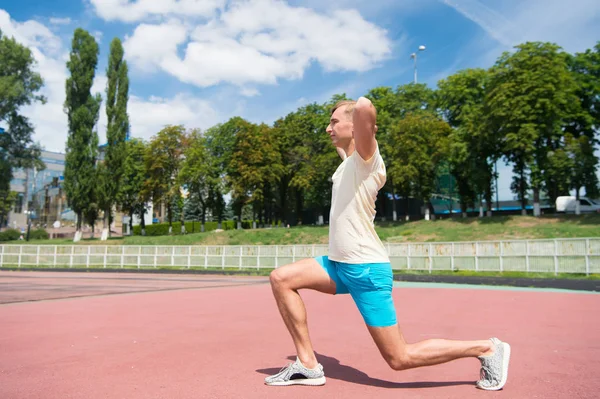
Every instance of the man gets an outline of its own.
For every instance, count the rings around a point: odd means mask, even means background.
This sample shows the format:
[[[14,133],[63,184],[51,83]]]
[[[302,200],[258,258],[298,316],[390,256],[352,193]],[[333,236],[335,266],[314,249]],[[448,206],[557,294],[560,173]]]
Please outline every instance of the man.
[[[506,383],[511,346],[495,338],[476,341],[455,341],[440,339],[432,339],[410,344],[405,341],[397,323],[392,295],[393,277],[388,255],[374,228],[375,206],[378,191],[385,185],[386,169],[376,141],[376,110],[368,99],[362,97],[357,101],[344,101],[336,104],[331,113],[330,123],[326,130],[343,160],[333,176],[332,202],[330,215],[329,256],[307,259],[274,270],[269,277],[279,311],[295,345],[297,356],[296,360],[276,374],[265,379],[267,385],[323,385],[326,381],[323,368],[317,361],[309,336],[305,306],[297,290],[310,289],[333,295],[349,293],[355,302],[380,353],[392,369],[401,370],[438,364],[466,357],[477,357],[481,362],[480,378],[476,386],[486,390],[500,390]]]

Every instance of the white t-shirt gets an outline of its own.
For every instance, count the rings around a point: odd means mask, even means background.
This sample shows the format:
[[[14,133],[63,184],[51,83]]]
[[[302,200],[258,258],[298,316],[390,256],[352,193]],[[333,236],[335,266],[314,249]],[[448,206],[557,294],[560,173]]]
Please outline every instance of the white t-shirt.
[[[378,147],[369,161],[364,161],[356,150],[340,164],[333,176],[332,203],[330,214],[329,247],[329,259],[340,262],[355,264],[360,263],[380,263],[389,262],[389,256],[375,230],[373,222],[376,214],[375,203],[378,192],[384,185],[386,181],[386,169]]]

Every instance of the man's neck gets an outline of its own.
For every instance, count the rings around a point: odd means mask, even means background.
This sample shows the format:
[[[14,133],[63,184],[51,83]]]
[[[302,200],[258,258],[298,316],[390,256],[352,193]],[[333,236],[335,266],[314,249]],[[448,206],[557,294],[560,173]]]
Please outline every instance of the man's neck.
[[[353,139],[347,146],[341,148],[344,150],[344,151],[347,157],[351,156],[352,154],[355,150],[355,144]]]

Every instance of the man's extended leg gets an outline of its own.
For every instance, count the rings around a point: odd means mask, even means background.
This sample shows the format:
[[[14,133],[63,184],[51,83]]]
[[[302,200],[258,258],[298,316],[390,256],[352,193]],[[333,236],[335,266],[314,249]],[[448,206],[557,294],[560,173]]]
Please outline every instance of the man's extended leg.
[[[314,259],[305,259],[274,270],[270,276],[271,287],[279,310],[285,324],[291,336],[295,346],[299,363],[274,376],[267,377],[266,382],[275,385],[286,385],[294,381],[289,381],[296,369],[300,367],[302,374],[309,375],[318,365],[309,335],[306,310],[303,301],[298,292],[299,289],[312,289],[332,295],[336,293],[336,285],[322,266]],[[314,374],[322,377],[322,369]],[[310,380],[305,382],[310,384]]]
[[[384,327],[375,327],[367,326],[369,331],[382,355],[390,367],[396,370],[401,370],[444,363],[461,358],[468,357],[475,357],[488,355],[493,352],[493,343],[489,340],[467,341],[460,341],[441,339],[430,339],[411,344],[407,344],[398,326]]]
[[[497,340],[462,341],[441,339],[431,339],[411,344],[406,342],[399,328],[392,294],[393,286],[393,276],[390,263],[372,263],[363,265],[357,264],[347,264],[339,270],[339,277],[343,284],[347,286],[362,315],[370,333],[382,355],[392,369],[401,370],[439,364],[466,357],[478,357],[482,363],[482,378],[477,385],[484,389],[500,389],[506,381],[507,370],[510,353],[510,346]]]
[[[494,390],[501,389],[506,382],[510,352],[510,346],[495,339],[468,341],[463,341],[440,339],[430,339],[411,344],[407,344],[399,328],[396,324],[389,327],[375,327],[367,326],[369,331],[382,355],[390,367],[395,370],[402,370],[445,363],[462,358],[472,357],[481,359],[484,372],[482,378],[477,385],[483,389]]]

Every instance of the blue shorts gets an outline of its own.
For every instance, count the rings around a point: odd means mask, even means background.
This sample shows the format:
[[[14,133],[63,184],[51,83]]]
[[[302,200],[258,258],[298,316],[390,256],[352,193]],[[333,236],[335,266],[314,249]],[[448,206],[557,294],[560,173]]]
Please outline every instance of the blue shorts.
[[[357,306],[366,324],[373,327],[388,327],[396,324],[397,320],[395,308],[392,296],[393,275],[390,263],[349,264],[331,260],[326,256],[321,256],[314,259],[324,268],[336,285],[336,294],[350,294]]]

